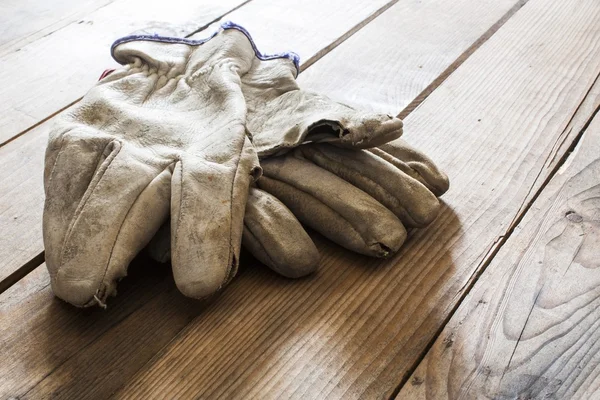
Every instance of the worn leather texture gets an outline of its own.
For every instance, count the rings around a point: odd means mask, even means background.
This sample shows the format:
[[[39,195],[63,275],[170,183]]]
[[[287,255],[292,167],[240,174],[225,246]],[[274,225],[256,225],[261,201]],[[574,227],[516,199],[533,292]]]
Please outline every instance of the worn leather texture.
[[[406,228],[426,226],[434,220],[439,212],[440,204],[438,199],[449,187],[448,177],[423,153],[413,148],[400,138],[377,148],[362,150],[341,148],[330,144],[310,144],[300,147],[285,155],[261,160],[264,175],[256,182],[260,188],[272,194],[284,203],[304,225],[309,226],[340,245],[355,252],[376,257],[386,257],[398,251],[406,239]]]

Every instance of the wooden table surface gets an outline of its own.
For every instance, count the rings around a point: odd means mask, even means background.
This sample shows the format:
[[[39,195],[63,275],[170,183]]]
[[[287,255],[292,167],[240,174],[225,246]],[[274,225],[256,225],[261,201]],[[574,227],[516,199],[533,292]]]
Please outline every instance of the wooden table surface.
[[[0,5],[0,399],[101,399],[105,398],[222,399],[600,399],[600,114],[600,0],[304,0],[212,0],[151,2],[139,0],[11,0]],[[53,296],[44,262],[41,234],[43,157],[49,129],[57,115],[77,103],[105,69],[115,66],[108,51],[113,40],[136,30],[204,38],[226,19],[247,27],[264,53],[293,50],[301,55],[300,85],[363,108],[399,114],[405,121],[405,138],[432,157],[451,178],[451,190],[443,196],[443,212],[427,229],[413,231],[401,252],[386,261],[356,255],[314,235],[322,257],[320,271],[305,279],[287,281],[245,254],[240,275],[217,297],[208,303],[186,299],[176,290],[169,268],[139,257],[106,309],[76,309]]]

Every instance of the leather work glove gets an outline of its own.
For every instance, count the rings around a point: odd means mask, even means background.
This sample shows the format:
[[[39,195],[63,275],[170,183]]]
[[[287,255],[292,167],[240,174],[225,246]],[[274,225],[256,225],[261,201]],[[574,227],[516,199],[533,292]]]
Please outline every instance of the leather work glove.
[[[210,38],[198,41],[152,36],[132,36],[121,39],[113,45],[113,57],[125,66],[102,79],[71,111],[60,118],[50,135],[45,163],[44,243],[52,287],[57,296],[77,306],[105,305],[107,296],[116,294],[116,281],[125,276],[129,262],[151,239],[170,214],[170,246],[175,283],[184,295],[202,299],[219,290],[236,274],[250,182],[260,176],[257,154],[246,134],[247,105],[242,90],[242,77],[260,64],[283,59],[285,63],[297,69],[297,58],[291,55],[262,56],[243,28],[228,24]],[[263,137],[261,150],[270,153],[280,152],[307,141],[332,141],[348,147],[369,147],[399,136],[399,121],[386,117],[352,130],[326,129],[311,137],[312,127],[321,126],[321,121],[314,121],[284,137]],[[257,193],[249,197],[260,210],[268,209]]]
[[[406,238],[406,227],[424,227],[437,217],[439,209],[437,197],[448,189],[448,178],[430,159],[397,137],[402,127],[400,120],[389,115],[364,113],[321,95],[300,89],[295,79],[296,71],[288,60],[278,59],[268,63],[255,64],[242,78],[242,88],[248,108],[247,128],[260,158],[264,173],[257,183],[258,187],[273,195],[285,204],[299,220],[340,245],[361,254],[379,257],[386,257],[398,251]],[[280,157],[272,157],[296,146],[298,131],[305,132],[306,141],[314,142],[297,147],[292,152]],[[353,137],[353,141],[335,141],[339,137]],[[285,239],[285,231],[273,236]],[[367,134],[374,129],[380,134],[375,136]],[[258,249],[249,248],[260,259]],[[379,146],[370,150],[356,150],[357,147],[369,148]],[[356,145],[357,138],[361,146]]]
[[[247,205],[243,241],[244,246],[259,260],[284,276],[299,277],[316,269],[318,258],[315,247],[289,210],[304,223],[340,245],[357,252],[378,257],[386,257],[399,250],[406,237],[406,227],[425,226],[435,218],[439,209],[437,197],[448,189],[448,179],[429,158],[400,139],[385,143],[397,137],[401,130],[401,121],[391,116],[360,112],[318,94],[301,90],[295,80],[297,68],[287,59],[279,59],[255,65],[242,78],[242,88],[248,107],[247,128],[260,157],[265,173],[256,184],[266,191],[252,190],[270,203],[268,207],[256,206],[256,199],[251,195]],[[161,261],[168,260],[168,231],[160,233],[148,248],[151,256]],[[334,139],[347,136],[365,139],[364,147],[382,146],[366,150],[351,149],[357,144]],[[314,143],[301,145],[285,156],[273,157],[297,145],[297,136],[305,137],[305,142],[331,142],[336,145]],[[367,133],[376,126],[379,135],[372,137]]]

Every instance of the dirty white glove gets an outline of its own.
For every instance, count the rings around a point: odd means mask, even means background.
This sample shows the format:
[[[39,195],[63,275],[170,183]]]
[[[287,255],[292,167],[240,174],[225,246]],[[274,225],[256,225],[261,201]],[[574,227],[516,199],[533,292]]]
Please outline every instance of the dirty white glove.
[[[256,153],[246,135],[246,104],[241,87],[241,77],[269,57],[260,54],[243,29],[232,25],[224,28],[207,40],[197,41],[149,36],[124,37],[113,45],[113,57],[125,66],[107,76],[91,89],[77,106],[60,119],[51,133],[46,154],[45,177],[44,241],[53,290],[57,296],[77,306],[104,305],[108,295],[115,294],[117,280],[125,276],[129,262],[146,245],[170,214],[172,264],[176,285],[188,297],[202,298],[212,294],[228,282],[236,273],[247,197],[251,180],[261,175]],[[306,141],[309,132],[300,130],[280,142],[271,137],[264,143],[263,150],[269,152]],[[327,132],[317,140],[330,140],[333,133],[341,142],[353,145],[368,145],[371,140],[360,132]],[[368,135],[389,134],[386,130],[370,129]]]
[[[439,203],[436,197],[448,189],[448,179],[428,157],[397,138],[402,132],[402,121],[389,115],[362,112],[318,94],[300,89],[295,79],[297,69],[285,58],[254,65],[242,78],[242,89],[248,106],[247,127],[264,169],[264,176],[257,181],[258,186],[281,200],[301,221],[342,246],[360,253],[384,258],[397,251],[406,239],[405,226],[422,227],[431,222],[438,213]],[[281,157],[270,157],[287,152],[298,143],[298,135],[303,137],[302,143],[310,142]],[[370,151],[356,149],[379,146],[383,147]],[[283,231],[278,237],[286,237]]]
[[[438,215],[439,203],[436,197],[447,190],[448,179],[431,160],[399,139],[367,151],[355,148],[372,147],[397,138],[401,133],[402,125],[400,120],[387,115],[360,112],[347,106],[333,101],[322,95],[301,90],[295,80],[297,66],[288,59],[281,58],[255,64],[242,78],[242,88],[248,107],[247,128],[267,173],[257,182],[264,192],[253,189],[257,195],[248,199],[243,243],[258,259],[283,275],[295,277],[304,275],[317,267],[314,247],[287,207],[303,222],[344,247],[363,254],[385,257],[398,250],[406,238],[406,226],[425,226]],[[149,248],[154,257],[163,261],[168,258],[167,242],[163,237],[169,234],[162,232],[163,239],[157,238]],[[328,144],[305,144],[289,152],[299,142],[332,142],[335,146]],[[258,196],[268,200],[269,207],[263,207],[257,200]],[[287,152],[283,157],[272,157]],[[267,192],[274,194],[280,199],[270,196]]]

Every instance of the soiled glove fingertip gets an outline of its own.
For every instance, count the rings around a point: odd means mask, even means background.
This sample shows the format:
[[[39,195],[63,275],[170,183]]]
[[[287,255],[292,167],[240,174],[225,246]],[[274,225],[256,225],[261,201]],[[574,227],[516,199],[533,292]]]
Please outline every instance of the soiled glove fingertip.
[[[78,307],[89,307],[97,304],[106,309],[106,300],[107,296],[115,291],[113,286],[112,288],[90,279],[76,279],[66,276],[62,269],[51,280],[52,289],[55,295],[61,299],[69,303]]]
[[[440,197],[449,190],[450,183],[447,175],[432,164],[431,165],[421,162],[408,162],[409,167],[418,173],[421,177],[420,182],[424,184],[436,197]]]
[[[288,278],[297,279],[307,276],[313,273],[318,269],[320,261],[320,255],[314,244],[312,249],[307,249],[305,248],[302,254],[295,254],[292,252],[286,255],[286,260],[278,260],[278,263],[269,266],[278,273]]]
[[[224,286],[224,282],[213,282],[206,280],[195,280],[197,281],[176,282],[176,285],[179,290],[184,296],[196,299],[201,300],[205,299],[211,296],[220,290]]]

